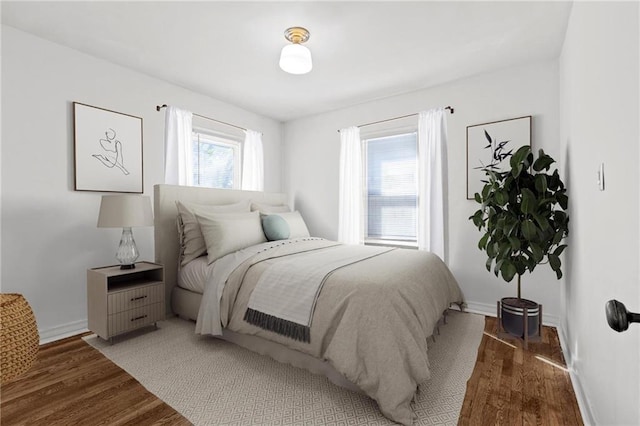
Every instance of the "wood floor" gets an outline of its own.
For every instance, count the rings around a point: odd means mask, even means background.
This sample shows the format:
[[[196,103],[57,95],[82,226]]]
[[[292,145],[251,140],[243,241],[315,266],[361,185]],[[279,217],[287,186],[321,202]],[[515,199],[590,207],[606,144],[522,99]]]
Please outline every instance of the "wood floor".
[[[0,388],[0,424],[4,426],[15,425],[150,425],[154,424],[185,425],[191,424],[172,408],[155,397],[124,371],[82,340],[80,335],[41,347],[36,365],[26,374]],[[581,425],[582,421],[568,373],[563,369],[564,362],[555,329],[544,327],[542,342],[529,345],[529,351],[524,351],[519,342],[510,340],[501,341],[496,338],[496,319],[487,318],[475,368],[469,381],[459,421],[459,425]]]
[[[71,338],[41,346],[36,363],[28,373],[2,386],[0,390],[0,422],[1,426],[18,425],[155,425],[159,424],[174,425],[191,425],[188,421],[169,406],[149,392],[132,377],[82,340],[79,335]]]
[[[561,350],[556,328],[543,327],[540,343],[529,343],[528,350],[524,350],[522,342],[516,339],[506,339],[502,340],[497,337],[497,318],[486,317],[484,334],[478,350],[478,356],[474,370],[467,384],[467,389],[458,425],[583,425],[576,398]]]

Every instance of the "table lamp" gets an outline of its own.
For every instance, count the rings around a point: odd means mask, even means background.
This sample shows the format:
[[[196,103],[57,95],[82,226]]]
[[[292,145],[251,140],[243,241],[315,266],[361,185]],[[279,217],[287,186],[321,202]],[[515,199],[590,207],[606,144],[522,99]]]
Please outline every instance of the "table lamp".
[[[131,269],[135,268],[135,262],[139,255],[132,233],[132,227],[141,226],[153,226],[153,218],[149,196],[127,195],[103,195],[101,202],[97,226],[98,228],[123,228],[121,240],[115,257],[120,263],[120,269]]]

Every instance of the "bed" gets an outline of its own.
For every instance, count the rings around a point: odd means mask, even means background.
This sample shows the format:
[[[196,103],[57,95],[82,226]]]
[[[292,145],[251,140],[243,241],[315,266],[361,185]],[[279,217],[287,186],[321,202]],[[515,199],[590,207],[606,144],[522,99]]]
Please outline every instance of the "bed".
[[[228,206],[250,202],[254,205],[271,206],[287,205],[286,194],[201,188],[157,184],[154,189],[155,239],[155,257],[165,268],[167,311],[196,322],[195,331],[210,334],[286,363],[326,376],[337,385],[366,394],[376,400],[383,414],[398,423],[412,424],[415,417],[410,405],[419,384],[430,378],[426,341],[433,333],[443,313],[453,303],[462,304],[462,294],[450,271],[436,255],[412,250],[347,246],[306,235],[293,235],[294,222],[290,222],[292,238],[241,245],[237,251],[210,260],[217,248],[209,244],[207,255],[185,262],[184,237],[178,233],[176,219],[179,215],[177,203],[213,206]],[[219,219],[226,214],[213,215],[210,223],[204,213],[196,215],[208,244],[214,239],[208,232],[220,232],[228,224],[241,241],[257,213],[239,213],[230,219]],[[303,294],[290,295],[296,286],[278,290],[290,278],[283,278],[283,273],[295,275],[310,285],[313,297]],[[219,288],[212,290],[213,285],[188,284],[189,276],[207,276]],[[297,315],[310,316],[306,326]],[[275,213],[287,219],[289,213]]]

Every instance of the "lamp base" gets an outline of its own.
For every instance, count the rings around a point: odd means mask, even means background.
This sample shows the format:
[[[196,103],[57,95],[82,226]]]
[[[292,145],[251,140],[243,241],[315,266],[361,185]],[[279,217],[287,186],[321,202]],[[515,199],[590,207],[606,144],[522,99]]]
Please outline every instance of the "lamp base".
[[[135,269],[135,262],[139,255],[132,232],[131,227],[124,227],[119,246],[115,256],[121,265],[120,269],[124,270],[129,269]]]

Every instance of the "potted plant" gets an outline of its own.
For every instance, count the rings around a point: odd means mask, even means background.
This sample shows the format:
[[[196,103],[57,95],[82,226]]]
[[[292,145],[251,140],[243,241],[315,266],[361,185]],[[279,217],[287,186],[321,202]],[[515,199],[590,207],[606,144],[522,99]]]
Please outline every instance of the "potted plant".
[[[475,193],[475,201],[482,206],[470,218],[482,233],[477,246],[487,254],[486,268],[497,276],[501,275],[507,283],[517,276],[517,298],[503,298],[500,303],[501,309],[502,327],[511,334],[518,336],[536,336],[540,325],[538,313],[539,305],[533,301],[521,298],[521,277],[526,271],[533,272],[538,265],[548,263],[559,280],[562,276],[560,255],[567,246],[561,242],[568,234],[569,217],[566,212],[568,201],[565,187],[556,169],[550,174],[550,167],[555,161],[541,149],[536,160],[529,145],[521,147],[514,153],[505,150],[506,142],[496,143],[485,130],[485,136],[489,142],[487,148],[493,150],[491,164],[481,167],[487,178],[481,193]],[[524,333],[523,317],[525,306],[528,312],[528,333]],[[509,170],[500,170],[498,165],[508,158],[510,166]]]

